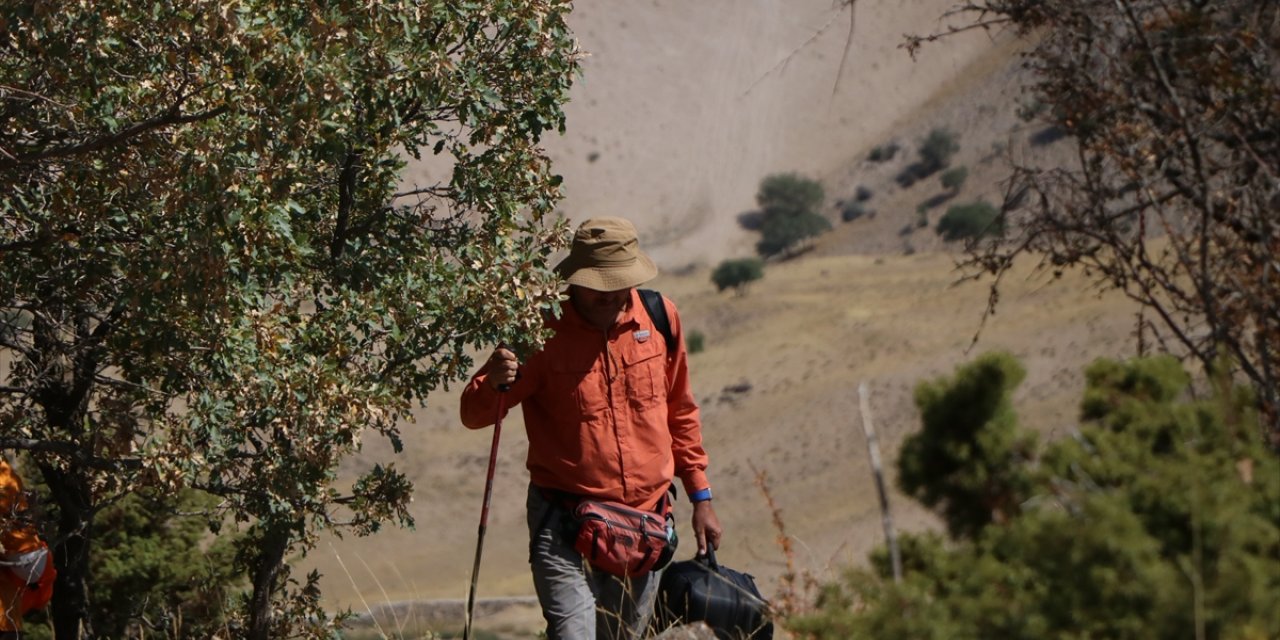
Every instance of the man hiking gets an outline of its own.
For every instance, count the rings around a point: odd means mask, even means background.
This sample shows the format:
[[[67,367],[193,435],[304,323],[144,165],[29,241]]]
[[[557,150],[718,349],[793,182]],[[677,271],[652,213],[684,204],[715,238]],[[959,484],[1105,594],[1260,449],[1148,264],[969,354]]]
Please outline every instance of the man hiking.
[[[555,268],[570,286],[560,317],[546,319],[554,335],[523,363],[508,349],[498,347],[462,392],[461,421],[472,430],[494,424],[502,393],[507,407],[521,404],[529,443],[527,465],[531,477],[527,505],[532,575],[550,639],[640,638],[652,612],[661,570],[635,575],[611,575],[576,549],[578,522],[569,514],[580,501],[608,501],[661,516],[669,510],[674,478],[679,478],[693,505],[692,525],[700,552],[719,547],[722,530],[712,505],[698,408],[691,393],[680,321],[675,305],[662,297],[660,310],[647,309],[638,286],[654,278],[659,270],[639,248],[635,227],[622,217],[586,220],[575,232],[570,254]]]

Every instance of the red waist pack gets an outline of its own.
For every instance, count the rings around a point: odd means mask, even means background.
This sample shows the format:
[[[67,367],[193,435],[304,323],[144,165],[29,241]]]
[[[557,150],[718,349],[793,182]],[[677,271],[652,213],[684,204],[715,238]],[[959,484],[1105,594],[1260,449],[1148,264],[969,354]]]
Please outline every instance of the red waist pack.
[[[10,581],[23,590],[19,605],[20,613],[25,615],[28,611],[44,608],[52,598],[54,584],[57,574],[52,553],[44,542],[40,542],[40,549],[23,554],[19,562],[9,567],[6,572]]]
[[[660,514],[635,509],[619,503],[606,501],[582,500],[571,513],[578,527],[573,547],[594,566],[610,574],[622,577],[639,577],[666,566],[674,555],[677,540],[669,501],[665,496],[659,506]]]

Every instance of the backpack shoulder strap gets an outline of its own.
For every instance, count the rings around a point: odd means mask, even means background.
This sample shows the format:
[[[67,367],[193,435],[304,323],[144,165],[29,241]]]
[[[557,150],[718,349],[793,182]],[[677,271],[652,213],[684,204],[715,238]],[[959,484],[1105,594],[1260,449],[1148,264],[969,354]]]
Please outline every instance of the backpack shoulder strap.
[[[669,358],[676,353],[675,337],[672,331],[662,296],[658,291],[646,289],[638,289],[639,293],[642,299],[645,309],[656,327],[664,336]]]

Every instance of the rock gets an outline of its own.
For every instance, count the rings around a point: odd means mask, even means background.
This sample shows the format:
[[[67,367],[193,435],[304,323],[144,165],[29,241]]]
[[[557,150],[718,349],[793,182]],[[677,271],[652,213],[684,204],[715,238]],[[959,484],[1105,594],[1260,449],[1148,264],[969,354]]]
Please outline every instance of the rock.
[[[716,635],[704,622],[697,622],[692,624],[670,628],[658,635],[654,637],[654,640],[716,640]]]

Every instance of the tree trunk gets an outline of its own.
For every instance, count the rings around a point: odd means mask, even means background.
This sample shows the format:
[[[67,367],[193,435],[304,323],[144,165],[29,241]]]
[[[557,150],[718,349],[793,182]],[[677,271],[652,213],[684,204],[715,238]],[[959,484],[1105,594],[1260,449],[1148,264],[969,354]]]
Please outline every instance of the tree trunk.
[[[69,472],[49,465],[40,465],[42,474],[58,507],[57,537],[52,547],[57,573],[50,613],[57,640],[83,640],[95,637],[92,628],[88,595],[89,563],[92,534],[93,506],[89,483],[73,469]]]
[[[253,569],[253,592],[249,613],[250,623],[248,640],[269,640],[272,623],[271,598],[282,570],[285,556],[289,545],[288,528],[271,528],[263,535]]]

